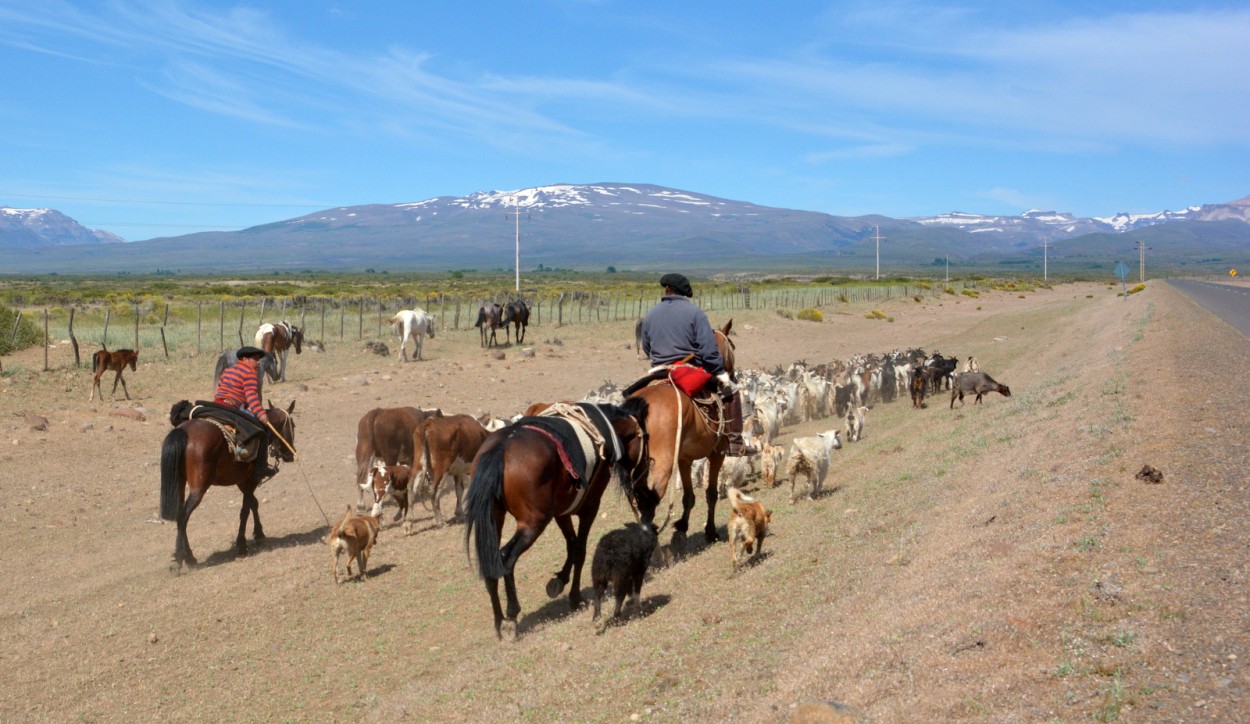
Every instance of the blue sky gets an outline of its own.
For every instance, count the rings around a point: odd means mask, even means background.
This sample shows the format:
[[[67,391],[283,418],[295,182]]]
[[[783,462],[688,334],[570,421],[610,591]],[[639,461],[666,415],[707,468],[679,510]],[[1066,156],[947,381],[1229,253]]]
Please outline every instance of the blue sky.
[[[927,216],[954,210],[1008,215],[1038,207],[1089,216],[1147,212],[1235,200],[1250,194],[1250,10],[1243,2],[970,2],[662,2],[571,0],[447,3],[380,0],[272,2],[83,2],[0,0],[0,206],[54,208],[131,240],[267,223],[335,206],[397,202],[561,183],[651,183],[761,204],[849,215]]]

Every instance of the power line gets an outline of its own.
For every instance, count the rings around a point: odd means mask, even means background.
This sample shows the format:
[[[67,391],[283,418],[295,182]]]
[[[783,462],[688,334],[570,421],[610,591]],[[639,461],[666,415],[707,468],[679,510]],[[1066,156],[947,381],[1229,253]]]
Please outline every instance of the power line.
[[[111,203],[187,206],[227,207],[286,208],[304,208],[319,209],[336,208],[345,204],[301,204],[249,203],[170,201],[125,199],[90,197],[42,195],[28,194],[16,194],[0,192],[0,197],[39,199],[45,199],[57,201],[75,201]]]

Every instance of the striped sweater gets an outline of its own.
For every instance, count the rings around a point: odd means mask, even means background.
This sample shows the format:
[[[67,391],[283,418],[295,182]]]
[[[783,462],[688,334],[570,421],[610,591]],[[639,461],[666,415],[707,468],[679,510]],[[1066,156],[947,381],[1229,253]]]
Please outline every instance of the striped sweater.
[[[218,382],[215,395],[216,402],[248,410],[258,418],[263,420],[266,414],[259,395],[258,382],[260,371],[255,360],[245,358],[224,370]]]

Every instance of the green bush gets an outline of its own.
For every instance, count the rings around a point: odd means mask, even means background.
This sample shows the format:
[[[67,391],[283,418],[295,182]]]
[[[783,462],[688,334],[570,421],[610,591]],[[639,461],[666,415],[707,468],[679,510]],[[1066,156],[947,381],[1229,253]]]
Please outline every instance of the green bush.
[[[819,322],[823,322],[823,314],[819,309],[813,308],[808,308],[798,312],[796,316],[801,320]]]
[[[17,318],[17,312],[7,307],[0,307],[0,355],[6,354],[31,347],[42,343],[43,333],[31,318],[23,316],[14,337],[14,324]]]
[[[974,289],[963,289],[960,293],[965,296],[973,298],[979,297],[979,291]]]
[[[874,310],[864,316],[868,319],[885,319],[888,317],[884,313],[879,310]]]
[[[795,315],[792,310],[781,308],[775,310],[777,315],[783,318],[788,319],[794,319]]]
[[[1145,284],[1138,284],[1128,290],[1129,295],[1135,294],[1143,291],[1147,288]]]
[[[957,293],[956,292],[953,287],[947,286],[945,286],[943,291],[947,294],[953,295]]]

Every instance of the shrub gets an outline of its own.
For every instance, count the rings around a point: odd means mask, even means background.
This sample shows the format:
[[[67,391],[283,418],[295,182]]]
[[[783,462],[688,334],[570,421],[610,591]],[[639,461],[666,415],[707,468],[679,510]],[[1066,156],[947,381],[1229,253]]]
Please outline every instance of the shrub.
[[[979,291],[974,289],[963,289],[959,294],[973,298],[979,297]]]
[[[813,308],[808,308],[798,312],[796,316],[801,320],[819,322],[823,322],[823,314],[819,309]]]
[[[777,315],[783,318],[788,319],[794,319],[795,315],[793,311],[788,309],[780,308],[775,309]]]
[[[1128,290],[1129,295],[1135,294],[1145,290],[1147,286],[1144,284],[1138,284]]]
[[[874,310],[864,316],[868,319],[884,319],[888,317],[885,314],[879,310]]]
[[[953,295],[956,294],[955,289],[949,286],[945,286],[943,291],[947,294]]]
[[[849,303],[847,298],[844,292],[839,292],[837,298],[839,302],[845,303]]]
[[[14,325],[17,318],[17,311],[4,307],[0,307],[0,354],[6,354],[31,347],[42,343],[43,333],[31,318],[23,316],[14,337]]]
[[[922,297],[918,295],[913,295],[913,300],[918,303],[922,302],[923,301]]]

